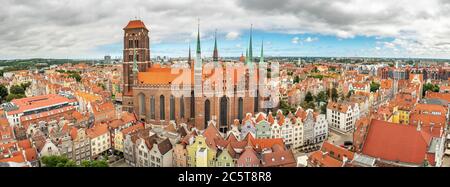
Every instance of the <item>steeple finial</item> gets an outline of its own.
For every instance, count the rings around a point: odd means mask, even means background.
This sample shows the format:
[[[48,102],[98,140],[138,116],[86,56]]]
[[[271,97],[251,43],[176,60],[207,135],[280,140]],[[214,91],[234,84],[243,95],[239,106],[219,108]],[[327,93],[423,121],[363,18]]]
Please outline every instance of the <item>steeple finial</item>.
[[[214,41],[215,39],[214,44],[213,59],[214,62],[217,62],[218,60],[218,56],[217,41],[217,28],[215,31]]]
[[[252,45],[252,32],[253,24],[251,24],[250,33],[249,49],[249,55],[248,53],[249,61],[250,62],[254,61],[253,60]]]
[[[198,17],[198,26],[197,41],[197,49],[196,53],[199,54],[201,54],[200,38],[200,20]]]

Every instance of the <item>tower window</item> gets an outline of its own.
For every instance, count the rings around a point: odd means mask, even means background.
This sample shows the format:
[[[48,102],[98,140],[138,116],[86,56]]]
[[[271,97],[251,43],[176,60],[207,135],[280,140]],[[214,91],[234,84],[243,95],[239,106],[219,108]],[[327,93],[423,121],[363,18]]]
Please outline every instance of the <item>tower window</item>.
[[[133,48],[133,41],[131,40],[129,40],[128,48]]]

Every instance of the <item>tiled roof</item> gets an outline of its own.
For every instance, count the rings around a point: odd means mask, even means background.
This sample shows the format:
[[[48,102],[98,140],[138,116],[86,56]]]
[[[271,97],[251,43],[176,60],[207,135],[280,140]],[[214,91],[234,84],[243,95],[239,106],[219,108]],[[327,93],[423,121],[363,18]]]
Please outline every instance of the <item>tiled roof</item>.
[[[445,93],[431,92],[427,92],[426,97],[427,98],[433,98],[447,100],[445,101],[450,102],[450,93]]]
[[[145,128],[143,123],[139,123],[137,124],[124,129],[121,131],[124,135],[140,130]]]
[[[343,163],[344,162],[338,161],[340,160],[335,159],[328,155],[328,153],[324,153],[319,150],[312,153],[309,157],[310,162],[321,167],[342,167]]]
[[[142,28],[147,29],[144,23],[140,20],[131,20],[124,29],[131,29]]]
[[[19,99],[15,99],[11,102],[18,106],[18,109],[16,110],[11,111],[7,112],[9,116],[10,115],[21,113],[38,108],[48,107],[54,105],[66,103],[76,102],[76,99],[70,99],[60,95],[56,94],[51,94],[47,95],[44,95]]]
[[[296,165],[296,160],[291,150],[286,150],[279,145],[274,145],[274,148],[273,148],[271,153],[266,153],[262,155],[262,161],[263,166],[268,167],[282,166],[283,167],[295,167]]]
[[[86,130],[87,136],[92,139],[105,134],[108,133],[108,128],[107,124],[103,123],[98,123],[100,124],[93,125],[95,126]]]
[[[366,155],[377,158],[379,158],[390,161],[417,164],[422,164],[427,153],[428,147],[431,141],[432,137],[431,135],[423,131],[418,131],[415,126],[403,125],[377,120],[372,120],[369,129],[366,140],[364,144],[362,152]]]

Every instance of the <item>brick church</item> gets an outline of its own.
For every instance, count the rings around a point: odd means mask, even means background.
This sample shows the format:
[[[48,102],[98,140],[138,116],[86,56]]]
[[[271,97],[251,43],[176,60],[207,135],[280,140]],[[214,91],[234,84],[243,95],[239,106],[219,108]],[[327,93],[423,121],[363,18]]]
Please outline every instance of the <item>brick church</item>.
[[[253,62],[252,41],[252,34],[250,34],[249,46],[246,57],[234,62],[226,62],[219,59],[217,47],[217,38],[215,37],[214,51],[212,60],[204,61],[201,56],[200,33],[198,29],[195,60],[191,60],[191,52],[189,46],[189,57],[187,62],[183,65],[176,64],[172,65],[155,64],[150,61],[150,53],[149,30],[141,20],[131,20],[124,29],[123,72],[123,110],[135,113],[141,121],[154,124],[169,124],[170,120],[179,123],[185,123],[198,129],[205,129],[211,120],[215,121],[221,131],[226,132],[235,119],[243,120],[247,113],[254,113],[269,109],[262,107],[262,101],[269,99],[260,95],[260,87],[266,80],[266,75],[258,71],[258,67],[266,67],[263,56],[263,49],[261,45],[261,56],[258,63]]]

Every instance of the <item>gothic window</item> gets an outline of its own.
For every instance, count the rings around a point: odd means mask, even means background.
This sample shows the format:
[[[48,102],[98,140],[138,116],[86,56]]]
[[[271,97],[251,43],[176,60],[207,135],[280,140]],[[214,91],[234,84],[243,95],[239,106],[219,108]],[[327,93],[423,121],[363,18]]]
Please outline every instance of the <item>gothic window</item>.
[[[205,120],[204,125],[205,129],[207,128],[208,124],[208,123],[210,120],[210,101],[207,99],[205,102]]]
[[[146,111],[145,113],[145,95],[141,93],[140,93],[138,97],[139,99],[139,115],[145,115]]]
[[[257,90],[256,93],[256,97],[254,99],[254,111],[255,113],[258,112],[259,104],[259,90]]]
[[[242,122],[243,114],[243,99],[241,96],[238,100],[238,118],[240,122]]]
[[[150,101],[150,117],[151,119],[155,119],[155,100],[154,96],[151,96]]]
[[[162,94],[160,97],[160,120],[165,120],[165,98]]]
[[[223,96],[220,100],[220,128],[225,131],[228,125],[227,117],[228,111],[228,101],[226,97],[227,96]]]
[[[133,48],[133,40],[129,40],[128,48]]]
[[[184,118],[185,109],[184,108],[184,96],[181,96],[180,101],[180,117],[183,118]]]
[[[175,120],[175,99],[173,95],[171,95],[170,98],[170,120]]]
[[[135,48],[139,48],[139,40],[135,40]]]
[[[194,118],[195,118],[195,102],[194,91],[191,91],[191,96],[190,109],[191,113],[190,111],[191,116],[189,117]]]

